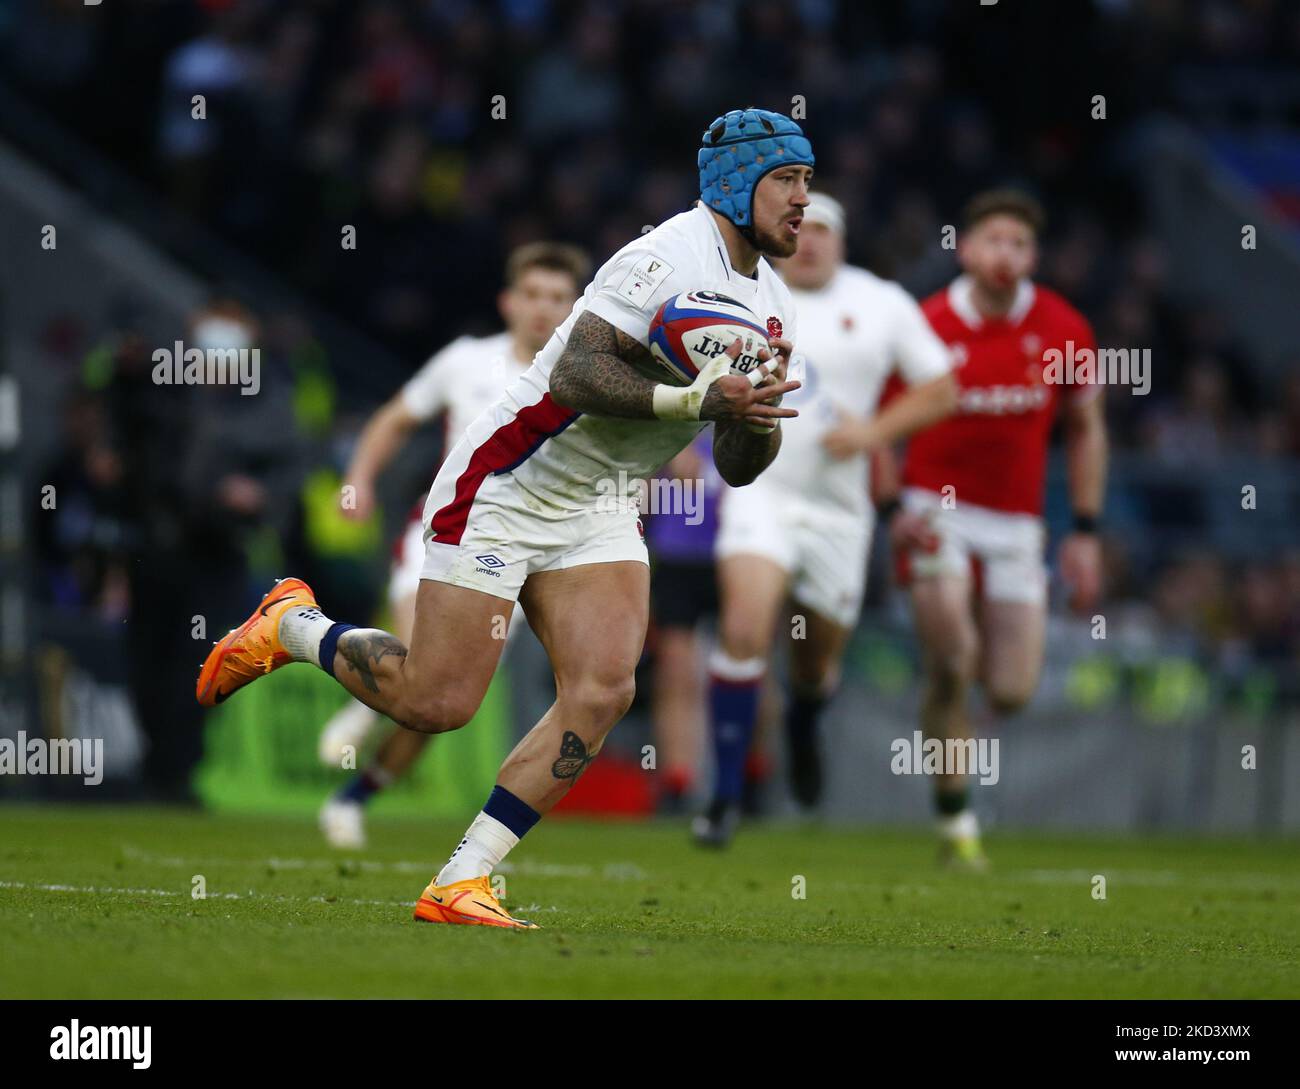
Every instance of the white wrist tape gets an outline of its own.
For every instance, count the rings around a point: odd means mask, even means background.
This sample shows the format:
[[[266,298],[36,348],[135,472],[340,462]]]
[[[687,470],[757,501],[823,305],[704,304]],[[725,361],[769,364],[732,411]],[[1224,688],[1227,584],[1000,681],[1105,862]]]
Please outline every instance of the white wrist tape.
[[[700,370],[691,385],[683,388],[657,384],[652,391],[652,410],[657,419],[699,420],[703,401],[710,386],[719,378],[728,372],[732,359],[721,354]]]
[[[653,390],[653,412],[656,418],[667,420],[698,420],[703,397],[702,391],[697,395],[694,387],[675,387],[664,384],[657,384]]]

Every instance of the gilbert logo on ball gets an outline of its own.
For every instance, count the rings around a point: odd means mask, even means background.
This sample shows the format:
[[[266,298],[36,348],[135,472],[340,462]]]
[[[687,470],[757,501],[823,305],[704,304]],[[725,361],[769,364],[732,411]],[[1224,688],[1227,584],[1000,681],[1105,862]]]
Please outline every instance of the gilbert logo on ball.
[[[755,313],[735,298],[715,290],[696,290],[682,293],[665,301],[656,313],[650,325],[649,344],[651,353],[676,384],[689,385],[703,366],[724,352],[739,338],[742,342],[741,353],[731,367],[732,373],[747,374],[759,363],[758,351],[769,348],[768,333]]]

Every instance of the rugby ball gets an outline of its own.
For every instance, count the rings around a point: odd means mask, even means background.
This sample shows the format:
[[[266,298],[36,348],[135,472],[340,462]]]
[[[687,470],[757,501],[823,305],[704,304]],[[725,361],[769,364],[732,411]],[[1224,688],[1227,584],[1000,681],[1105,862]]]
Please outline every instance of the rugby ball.
[[[770,349],[766,330],[755,313],[738,300],[719,291],[702,289],[682,293],[665,301],[653,317],[649,333],[649,350],[674,384],[690,385],[703,367],[725,351],[739,338],[742,342],[741,353],[730,368],[733,374],[747,374],[759,364],[759,349]]]

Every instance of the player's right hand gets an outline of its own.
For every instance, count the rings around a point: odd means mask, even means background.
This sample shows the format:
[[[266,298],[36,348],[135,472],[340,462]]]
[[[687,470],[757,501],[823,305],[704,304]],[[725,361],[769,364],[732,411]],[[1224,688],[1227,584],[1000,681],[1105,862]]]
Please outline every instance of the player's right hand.
[[[919,512],[900,509],[889,520],[887,526],[891,550],[897,554],[918,551],[933,553],[939,547],[939,539],[927,515]]]
[[[1102,552],[1099,538],[1093,533],[1071,533],[1061,543],[1058,559],[1063,579],[1070,588],[1068,603],[1077,614],[1085,615],[1092,610],[1100,596],[1102,580]]]
[[[742,340],[738,337],[729,348],[700,373],[696,380],[707,379],[709,384],[700,409],[700,420],[738,420],[770,430],[783,418],[792,418],[798,415],[797,410],[781,407],[778,400],[785,394],[800,388],[801,382],[784,380],[789,344],[780,341],[776,357],[765,347],[758,351],[759,364],[750,375],[730,374],[730,366],[739,356],[743,346]]]

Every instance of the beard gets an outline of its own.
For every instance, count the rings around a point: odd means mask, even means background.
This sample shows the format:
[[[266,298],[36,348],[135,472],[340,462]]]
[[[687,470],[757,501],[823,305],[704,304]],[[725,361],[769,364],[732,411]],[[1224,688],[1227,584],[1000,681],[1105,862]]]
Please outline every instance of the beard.
[[[759,252],[768,257],[777,258],[788,258],[796,252],[798,243],[798,236],[789,237],[785,232],[785,220],[778,224],[779,233],[755,226],[754,231],[754,246]]]

